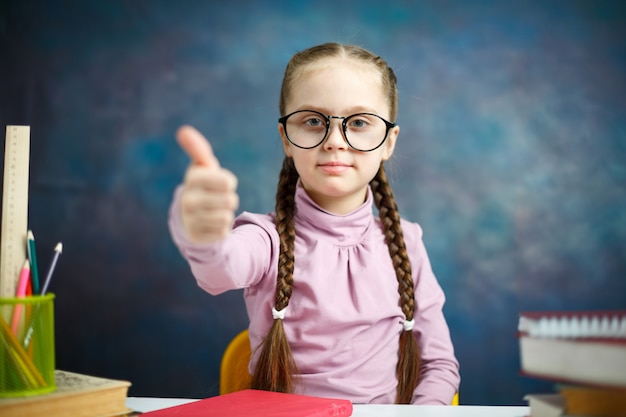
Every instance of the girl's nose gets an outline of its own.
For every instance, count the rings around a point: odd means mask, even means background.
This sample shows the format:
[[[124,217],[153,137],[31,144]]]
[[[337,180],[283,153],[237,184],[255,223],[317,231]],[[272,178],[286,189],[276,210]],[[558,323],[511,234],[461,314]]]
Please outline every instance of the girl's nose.
[[[348,145],[345,139],[343,134],[341,120],[335,120],[331,119],[329,130],[325,141],[323,145],[326,150],[330,150],[337,149],[343,150],[348,148]]]

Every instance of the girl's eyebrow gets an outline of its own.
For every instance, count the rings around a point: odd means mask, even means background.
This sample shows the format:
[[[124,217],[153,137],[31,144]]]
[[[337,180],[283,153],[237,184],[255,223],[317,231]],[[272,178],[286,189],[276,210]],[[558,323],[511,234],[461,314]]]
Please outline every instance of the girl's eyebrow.
[[[376,110],[372,108],[363,106],[356,106],[350,107],[348,111],[344,112],[344,114],[333,114],[334,112],[329,111],[327,107],[310,105],[305,104],[305,105],[300,106],[294,111],[305,110],[313,110],[321,113],[326,115],[341,116],[348,116],[359,113],[370,113],[379,114]]]

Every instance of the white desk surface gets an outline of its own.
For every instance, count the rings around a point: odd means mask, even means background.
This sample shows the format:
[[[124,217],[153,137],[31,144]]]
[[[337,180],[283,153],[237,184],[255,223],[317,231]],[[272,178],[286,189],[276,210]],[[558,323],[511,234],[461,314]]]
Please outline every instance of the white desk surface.
[[[417,416],[422,417],[525,417],[530,415],[530,409],[526,406],[428,406],[402,405],[368,405],[358,404],[353,406],[353,417],[413,417]],[[126,403],[128,408],[141,412],[146,412],[182,404],[196,400],[184,399],[152,398],[138,397],[128,397]]]

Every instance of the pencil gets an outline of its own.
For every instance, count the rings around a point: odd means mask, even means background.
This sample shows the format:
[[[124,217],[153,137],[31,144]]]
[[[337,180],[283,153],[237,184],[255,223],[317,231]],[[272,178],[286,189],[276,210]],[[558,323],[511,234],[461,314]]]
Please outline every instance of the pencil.
[[[59,257],[62,252],[62,244],[60,241],[55,247],[54,252],[55,250],[55,253],[51,264],[49,269],[43,286],[41,291],[41,295],[45,295],[47,291],[49,284],[57,262]]]
[[[30,263],[33,294],[37,295],[39,292],[39,278],[37,262],[36,249],[34,235],[32,231],[28,229],[27,238],[27,246],[28,256]]]
[[[31,359],[20,345],[9,327],[2,317],[0,317],[0,330],[2,333],[2,340],[16,364],[20,369],[22,375],[26,377],[30,381],[33,386],[40,386],[45,387],[47,384]]]
[[[42,296],[46,295],[47,291],[52,275],[54,271],[59,257],[62,252],[62,244],[60,241],[55,247],[55,253],[49,269],[43,286],[40,295]],[[33,314],[31,319],[31,323],[27,330],[24,338],[23,343],[24,348],[28,348],[30,344],[31,338],[34,331],[34,321],[39,311],[40,305],[38,305]]]
[[[26,260],[22,269],[20,273],[17,290],[16,297],[19,298],[24,298],[26,295],[26,291],[28,284],[30,273],[30,265],[28,260]],[[12,319],[11,324],[11,329],[13,332],[13,334],[17,336],[19,327],[19,323],[21,319],[22,314],[23,304],[19,302],[14,307]]]

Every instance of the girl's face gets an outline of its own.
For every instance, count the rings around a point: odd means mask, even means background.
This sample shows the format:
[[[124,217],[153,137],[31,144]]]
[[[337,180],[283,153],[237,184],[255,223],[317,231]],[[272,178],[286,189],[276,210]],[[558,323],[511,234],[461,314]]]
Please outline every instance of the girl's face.
[[[346,214],[356,209],[365,201],[368,184],[378,171],[381,161],[386,160],[392,155],[399,131],[397,126],[389,130],[386,141],[378,148],[369,152],[356,151],[348,145],[344,138],[340,120],[332,118],[328,135],[322,144],[312,149],[301,149],[290,143],[286,137],[282,123],[278,127],[286,155],[292,157],[305,191],[323,209],[336,214]],[[344,117],[363,112],[373,113],[390,120],[388,98],[383,89],[380,73],[372,66],[351,59],[329,58],[305,69],[294,82],[287,101],[286,114],[299,110],[314,110],[324,114]]]

